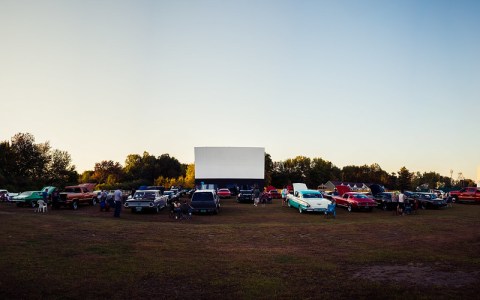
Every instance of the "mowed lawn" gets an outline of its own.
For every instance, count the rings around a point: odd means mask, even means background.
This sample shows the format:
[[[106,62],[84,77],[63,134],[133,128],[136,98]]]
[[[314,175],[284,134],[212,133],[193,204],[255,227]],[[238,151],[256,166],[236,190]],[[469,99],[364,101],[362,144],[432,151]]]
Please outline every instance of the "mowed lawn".
[[[418,215],[396,216],[389,211],[351,212],[339,207],[336,220],[316,214],[301,214],[295,209],[283,207],[279,199],[263,207],[236,203],[234,199],[225,199],[219,215],[195,215],[189,221],[178,221],[170,218],[167,209],[158,214],[148,213],[135,214],[123,209],[120,219],[112,218],[113,212],[100,212],[98,207],[84,206],[75,211],[69,209],[51,210],[44,214],[34,212],[32,208],[20,208],[8,203],[0,203],[0,299],[138,299],[326,299],[477,299],[480,291],[480,205],[457,204],[452,208],[419,211]]]

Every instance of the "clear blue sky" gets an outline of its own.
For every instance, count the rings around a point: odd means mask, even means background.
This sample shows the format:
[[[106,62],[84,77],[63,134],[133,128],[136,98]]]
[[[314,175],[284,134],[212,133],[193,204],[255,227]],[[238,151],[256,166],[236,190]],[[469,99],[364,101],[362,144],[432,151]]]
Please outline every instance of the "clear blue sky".
[[[194,162],[194,146],[262,146],[277,161],[301,155],[326,159],[339,167],[377,163],[388,172],[396,172],[404,165],[411,171],[435,171],[445,176],[462,172],[467,178],[476,179],[480,158],[480,1],[225,1],[85,1],[0,0],[0,110],[2,114],[0,140],[8,140],[18,132],[31,132],[38,142],[50,141],[53,148],[69,151],[79,172],[93,168],[95,163],[109,159],[123,163],[128,154],[148,152],[155,155],[167,153],[185,163]]]

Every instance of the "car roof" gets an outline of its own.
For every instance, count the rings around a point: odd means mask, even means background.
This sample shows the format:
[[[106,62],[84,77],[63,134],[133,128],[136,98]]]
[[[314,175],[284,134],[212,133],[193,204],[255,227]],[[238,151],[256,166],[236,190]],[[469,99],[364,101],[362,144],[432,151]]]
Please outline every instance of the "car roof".
[[[215,190],[211,189],[206,189],[204,190],[197,190],[193,193],[208,192],[215,193]]]

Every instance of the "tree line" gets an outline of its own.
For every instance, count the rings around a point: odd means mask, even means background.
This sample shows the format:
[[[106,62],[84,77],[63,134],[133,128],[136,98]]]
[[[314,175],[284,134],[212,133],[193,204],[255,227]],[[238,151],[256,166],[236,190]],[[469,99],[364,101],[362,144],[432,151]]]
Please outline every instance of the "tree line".
[[[272,161],[269,154],[265,154],[265,180],[268,185],[272,185],[276,187],[281,187],[296,182],[305,182],[309,187],[316,188],[330,181],[335,181],[371,184],[375,183],[383,185],[388,188],[397,190],[438,189],[451,190],[466,186],[475,186],[475,182],[471,179],[467,179],[456,181],[449,177],[442,176],[438,173],[432,171],[423,173],[410,171],[404,166],[399,171],[390,173],[384,170],[377,164],[357,166],[353,165],[345,166],[341,169],[332,163],[321,158],[311,158],[302,156],[298,156],[292,159],[287,159],[283,161],[277,162]]]
[[[124,165],[110,160],[106,160],[96,163],[93,169],[78,174],[68,152],[52,148],[48,142],[36,143],[33,135],[28,133],[17,133],[8,141],[0,142],[0,187],[13,191],[37,190],[46,185],[51,185],[59,187],[81,183],[96,183],[100,189],[130,189],[145,185],[158,185],[167,187],[180,185],[189,188],[194,187],[194,180],[195,168],[194,164],[184,164],[168,154],[156,156],[145,151],[143,154],[131,154],[126,157]],[[265,184],[280,188],[295,182],[305,182],[310,188],[315,188],[329,181],[334,181],[366,183],[379,183],[391,189],[400,189],[411,190],[420,187],[425,189],[440,188],[447,190],[464,186],[475,186],[474,180],[469,179],[457,181],[434,172],[411,172],[405,166],[396,172],[388,173],[377,164],[357,166],[351,165],[340,168],[332,163],[321,158],[312,158],[300,156],[282,161],[274,162],[267,152],[265,158]]]

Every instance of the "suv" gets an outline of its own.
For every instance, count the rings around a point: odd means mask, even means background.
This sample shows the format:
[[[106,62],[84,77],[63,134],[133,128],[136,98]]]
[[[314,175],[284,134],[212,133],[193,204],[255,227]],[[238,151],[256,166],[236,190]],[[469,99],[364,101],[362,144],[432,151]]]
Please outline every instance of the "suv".
[[[220,207],[219,198],[215,191],[216,190],[198,190],[193,193],[191,201],[191,205],[193,213],[207,213],[212,212],[217,215]]]

